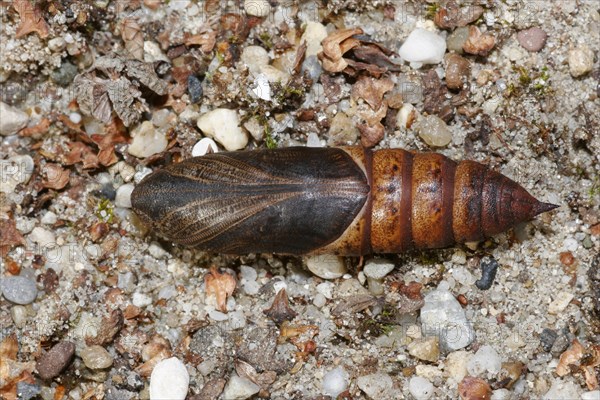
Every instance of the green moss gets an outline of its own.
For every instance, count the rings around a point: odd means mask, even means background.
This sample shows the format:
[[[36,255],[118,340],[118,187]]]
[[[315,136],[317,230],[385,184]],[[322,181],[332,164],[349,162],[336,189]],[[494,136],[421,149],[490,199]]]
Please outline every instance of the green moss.
[[[426,6],[426,18],[429,19],[433,20],[437,12],[439,11],[440,7],[439,3],[433,3]]]
[[[267,50],[271,50],[273,47],[274,46],[273,41],[271,35],[267,32],[263,32],[259,34],[259,39],[264,46]]]
[[[113,221],[114,215],[114,205],[107,199],[101,199],[97,205],[95,214],[97,218],[105,222],[110,223]]]

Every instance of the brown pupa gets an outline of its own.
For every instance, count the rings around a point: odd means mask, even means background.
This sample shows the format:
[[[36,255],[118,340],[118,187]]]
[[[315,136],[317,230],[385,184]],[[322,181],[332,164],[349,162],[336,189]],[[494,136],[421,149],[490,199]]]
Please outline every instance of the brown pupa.
[[[207,251],[239,255],[252,253],[307,254],[325,253],[354,256],[376,253],[398,253],[413,249],[443,248],[459,243],[478,241],[504,231],[541,213],[554,209],[556,205],[538,201],[517,183],[477,162],[467,161],[455,162],[438,153],[415,153],[400,149],[379,150],[373,151],[361,147],[329,148],[292,147],[279,149],[218,153],[189,159],[154,172],[145,178],[132,193],[132,207],[142,220],[173,242]]]

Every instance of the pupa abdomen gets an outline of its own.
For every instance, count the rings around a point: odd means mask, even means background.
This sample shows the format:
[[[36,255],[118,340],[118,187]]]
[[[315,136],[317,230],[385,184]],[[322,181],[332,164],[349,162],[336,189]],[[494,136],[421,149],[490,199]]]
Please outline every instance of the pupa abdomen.
[[[298,254],[328,253],[353,256],[374,253],[398,253],[413,249],[443,248],[459,243],[479,240],[501,232],[556,206],[538,201],[515,182],[477,162],[465,161],[457,163],[438,153],[414,153],[399,149],[373,151],[359,147],[337,148],[293,148],[218,153],[189,159],[154,172],[137,185],[132,194],[132,205],[137,214],[161,234],[174,242],[208,251],[229,254],[263,253]]]

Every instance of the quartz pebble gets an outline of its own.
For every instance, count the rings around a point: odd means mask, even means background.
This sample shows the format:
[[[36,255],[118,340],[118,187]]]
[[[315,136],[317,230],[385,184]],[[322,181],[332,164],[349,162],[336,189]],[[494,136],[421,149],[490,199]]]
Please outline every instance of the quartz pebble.
[[[342,277],[347,272],[343,258],[332,255],[316,255],[314,256],[308,256],[305,260],[307,268],[314,274],[324,279],[334,279]]]
[[[222,394],[222,398],[230,400],[242,400],[247,399],[251,397],[260,391],[260,387],[254,383],[247,379],[240,377],[236,374],[233,374],[230,378],[226,385]]]
[[[413,105],[409,103],[404,103],[400,109],[397,114],[396,122],[396,126],[401,129],[408,129],[411,127],[417,116],[417,113]]]
[[[390,398],[392,387],[393,389],[393,383],[392,379],[388,374],[382,373],[373,374],[362,376],[357,379],[357,385],[368,397],[374,400],[386,398]]]
[[[99,369],[103,369],[111,367],[113,363],[113,358],[108,351],[101,346],[97,345],[92,345],[94,346],[87,347],[82,350],[80,355],[84,362],[87,368],[95,370]]]
[[[11,276],[4,278],[0,278],[0,290],[5,299],[15,304],[26,305],[31,303],[37,298],[37,288],[35,282],[23,276]]]
[[[343,367],[340,366],[328,372],[323,376],[322,387],[322,393],[331,397],[336,398],[341,393],[346,390],[349,384],[349,376]]]
[[[17,155],[4,160],[0,160],[0,170],[2,174],[2,178],[0,180],[0,193],[13,193],[17,185],[27,183],[31,177],[34,169],[34,160],[28,155]],[[4,117],[0,119],[1,121]]]
[[[248,142],[248,138],[241,128],[238,113],[234,110],[222,108],[218,108],[202,115],[198,118],[197,123],[198,128],[206,135],[214,139],[222,145],[226,150],[231,151],[239,150],[245,147]]]
[[[574,297],[572,293],[561,291],[556,294],[556,295],[553,301],[549,305],[548,312],[551,314],[557,314],[560,312],[564,311]]]
[[[45,246],[50,247],[54,245],[56,241],[55,234],[51,231],[47,229],[40,227],[35,227],[29,235],[29,239],[40,246],[44,247]]]
[[[43,390],[39,384],[33,384],[23,381],[17,383],[16,390],[18,394],[18,400],[27,400],[38,399],[40,394]]]
[[[446,65],[445,74],[447,87],[451,89],[461,89],[468,81],[471,71],[470,62],[466,58],[454,53],[452,53],[446,56]]]
[[[569,51],[568,60],[570,72],[573,77],[578,77],[584,75],[592,70],[594,61],[594,54],[592,50],[586,45],[581,45]]]
[[[452,139],[452,133],[443,120],[434,115],[429,115],[421,118],[415,123],[415,128],[419,135],[427,145],[435,147],[443,147],[448,145]]]
[[[145,121],[132,130],[131,134],[133,139],[127,150],[129,154],[139,158],[145,158],[163,151],[167,148],[168,142],[164,134],[156,130],[153,124],[149,121]]]
[[[465,26],[466,27],[460,27],[456,28],[453,32],[449,34],[446,41],[447,45],[449,51],[452,51],[458,54],[463,54],[463,47],[469,36],[469,28]]]
[[[392,271],[395,267],[393,263],[385,259],[372,259],[366,262],[363,272],[367,278],[378,279],[382,279]]]
[[[433,336],[416,340],[410,343],[407,347],[410,355],[424,361],[436,362],[439,358],[440,354],[439,347],[439,341],[438,337]]]
[[[149,391],[151,400],[160,400],[164,399],[175,400],[185,400],[188,391],[189,381],[189,375],[185,366],[179,359],[173,357],[161,361],[157,364],[152,371],[150,379]]]
[[[547,37],[547,33],[542,29],[538,27],[533,27],[528,29],[520,31],[517,35],[517,39],[520,45],[527,50],[531,52],[537,52],[541,50],[544,46],[546,42]]]
[[[261,17],[265,17],[269,15],[271,10],[270,4],[268,0],[244,0],[244,9],[247,14],[253,16]]]
[[[462,351],[456,351],[448,354],[445,361],[445,371],[446,375],[453,379],[457,382],[460,382],[467,374],[467,365],[473,354],[469,352],[460,350]]]
[[[448,283],[441,281],[437,289],[427,294],[424,299],[424,305],[421,311],[421,318],[422,330],[424,335],[435,335],[439,337],[441,349],[452,351],[461,349],[469,345],[474,339],[474,333],[472,325],[467,319],[465,313],[460,304],[448,289]]]
[[[21,305],[16,305],[11,308],[10,313],[11,311],[11,317],[16,327],[21,328],[25,327],[24,326],[27,321],[28,312],[26,307]]]
[[[261,68],[269,63],[269,56],[267,50],[260,46],[247,46],[243,51],[240,57],[241,62],[245,64],[253,75],[256,75],[260,73]]]
[[[432,383],[428,380],[419,376],[415,376],[410,379],[408,389],[412,396],[417,400],[427,400],[433,397],[434,391],[434,387]]]
[[[581,400],[596,400],[600,399],[600,390],[593,390],[595,391],[590,391],[582,393],[581,396]]]
[[[578,387],[575,383],[568,381],[564,381],[557,378],[552,384],[551,388],[542,397],[543,400],[555,400],[576,399],[580,398]]]
[[[18,109],[3,102],[0,102],[0,135],[7,136],[16,134],[20,130],[24,128],[27,124],[29,120],[29,116],[24,112]]]
[[[307,21],[305,29],[303,34],[299,42],[306,42],[307,47],[305,53],[306,58],[313,56],[317,56],[318,53],[322,51],[321,41],[327,37],[327,31],[326,27],[322,24],[318,22],[311,21]]]
[[[134,188],[134,184],[124,184],[119,187],[116,192],[115,203],[116,207],[128,208],[132,208],[131,198],[131,194]]]
[[[413,31],[410,34],[399,50],[400,57],[408,62],[422,64],[436,64],[442,61],[444,54],[446,51],[446,41],[436,33],[419,28],[418,28]]]
[[[502,364],[502,360],[494,348],[488,345],[485,345],[481,347],[469,361],[467,365],[468,373],[473,376],[484,376],[488,373],[492,374],[496,374],[500,372]]]
[[[63,341],[58,343],[47,352],[42,355],[37,362],[36,368],[40,377],[44,380],[49,380],[59,375],[70,363],[74,355],[76,346],[71,342]]]

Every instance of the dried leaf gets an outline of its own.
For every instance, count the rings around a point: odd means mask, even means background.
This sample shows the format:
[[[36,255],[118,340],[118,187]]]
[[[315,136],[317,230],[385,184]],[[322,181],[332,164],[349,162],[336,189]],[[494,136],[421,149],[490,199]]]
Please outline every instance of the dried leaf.
[[[134,60],[129,60],[125,63],[127,70],[127,76],[138,80],[142,84],[160,96],[167,94],[168,85],[164,80],[160,79],[156,73],[152,64],[147,63]]]
[[[356,295],[348,297],[343,298],[331,312],[334,317],[339,317],[346,313],[350,315],[360,312],[376,304],[376,298],[370,295],[362,294],[364,295]]]
[[[361,45],[356,47],[352,51],[352,55],[359,60],[367,64],[375,65],[388,71],[397,72],[401,71],[401,66],[392,62],[381,46],[375,43],[366,45],[361,41]]]
[[[337,30],[328,35],[322,42],[323,52],[325,56],[334,61],[340,60],[346,51],[347,51],[353,47],[358,45],[361,43],[356,39],[352,39],[349,43],[342,45],[343,42],[349,39],[354,35],[358,35],[363,33],[362,29],[358,28],[351,28],[349,29]]]
[[[44,166],[42,171],[44,176],[42,183],[42,185],[46,188],[57,190],[63,189],[69,181],[70,171],[62,168],[59,164],[49,163]]]
[[[121,23],[121,36],[125,44],[125,48],[130,56],[135,59],[143,60],[144,54],[144,36],[141,27],[134,18],[124,18]]]
[[[374,146],[380,142],[384,138],[385,132],[385,128],[379,121],[373,125],[370,125],[367,123],[358,124],[357,127],[361,134],[361,142],[362,146],[369,148]]]
[[[585,349],[577,339],[574,339],[570,347],[566,351],[562,353],[560,357],[559,362],[556,368],[556,374],[561,377],[571,373],[571,365],[578,369],[580,361],[583,356]]]
[[[555,371],[558,376],[564,376],[580,370],[584,375],[587,387],[590,391],[598,389],[598,378],[594,369],[600,365],[600,345],[591,344],[586,348],[575,338],[571,345],[566,351],[562,353]]]
[[[217,309],[222,312],[227,312],[226,304],[227,298],[232,294],[236,287],[236,282],[234,277],[227,273],[219,273],[216,268],[211,268],[210,273],[205,276],[206,295],[209,296],[214,295],[217,303]]]
[[[102,319],[99,330],[96,336],[92,337],[86,337],[85,341],[88,346],[97,345],[103,346],[112,343],[112,342],[117,334],[123,327],[124,321],[123,312],[119,309],[115,309],[106,317]]]
[[[0,254],[3,256],[10,251],[13,247],[21,245],[25,245],[25,240],[21,233],[16,229],[15,221],[12,219],[0,219]]]
[[[203,53],[207,54],[211,52],[215,46],[216,42],[216,36],[217,32],[211,29],[206,29],[201,31],[195,35],[191,35],[186,33],[185,37],[184,42],[186,46],[200,46]]]
[[[112,80],[107,82],[104,87],[112,104],[114,110],[122,121],[124,125],[128,127],[133,125],[140,121],[142,112],[148,112],[149,109],[145,101],[141,96],[141,92],[132,84],[130,80],[124,77],[121,77],[116,80]]]
[[[29,0],[14,0],[13,6],[19,15],[21,20],[16,30],[15,37],[19,38],[33,32],[37,33],[40,38],[46,38],[49,33],[49,28],[46,22],[43,18],[41,12],[38,7],[34,6],[37,1],[32,4]]]
[[[34,126],[30,127],[26,127],[18,132],[19,135],[25,137],[40,137],[42,134],[47,132],[50,125],[50,120],[47,118],[43,118],[40,122]]]
[[[0,359],[5,360],[5,359],[16,360],[18,352],[18,344],[16,334],[7,335],[4,340],[0,344]]]
[[[114,149],[115,144],[123,143],[127,143],[129,139],[126,131],[120,127],[118,123],[113,120],[111,124],[107,126],[108,132],[103,135],[98,134],[92,135],[92,140],[99,146],[98,160],[102,166],[109,166],[119,161],[115,154]]]
[[[382,105],[384,95],[394,87],[394,84],[392,80],[388,78],[377,79],[367,76],[361,76],[352,88],[352,98],[356,100],[360,98],[364,99],[370,106],[374,110],[379,110]]]
[[[279,325],[285,321],[290,321],[294,319],[297,314],[289,305],[287,294],[285,289],[281,289],[277,294],[270,308],[263,311],[264,313],[278,325]]]
[[[463,45],[463,49],[466,53],[483,56],[487,56],[492,49],[495,45],[495,39],[493,35],[487,34],[482,34],[480,30],[474,26],[469,26],[469,36],[467,40]]]

